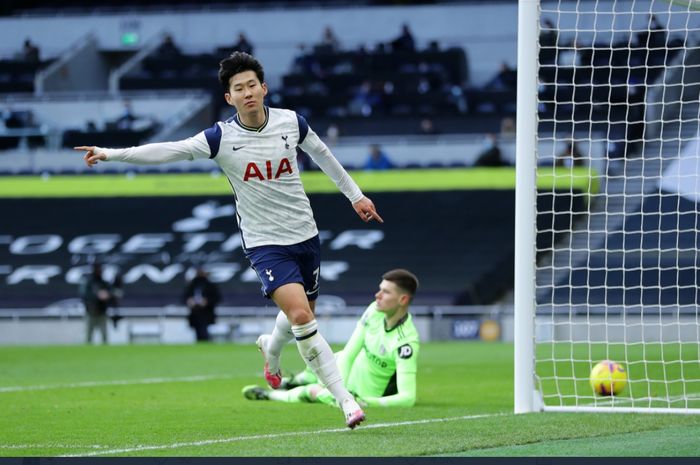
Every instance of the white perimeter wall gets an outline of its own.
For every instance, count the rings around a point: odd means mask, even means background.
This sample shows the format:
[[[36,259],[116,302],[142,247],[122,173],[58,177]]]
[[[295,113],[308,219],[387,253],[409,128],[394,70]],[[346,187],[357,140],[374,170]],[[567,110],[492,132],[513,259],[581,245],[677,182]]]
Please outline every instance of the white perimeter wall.
[[[38,319],[0,319],[0,345],[81,344],[85,342],[85,321],[80,318],[50,319]],[[195,342],[194,331],[188,327],[187,318],[125,318],[119,321],[116,327],[109,320],[108,325],[108,337],[111,344],[125,344],[130,342],[130,334],[134,332],[134,342],[151,342],[177,344]],[[241,343],[253,343],[260,334],[271,332],[274,327],[274,317],[254,318],[238,318],[234,319],[219,317],[217,323],[220,329],[228,330],[225,326],[234,325],[229,341]],[[319,316],[318,321],[320,331],[329,342],[341,344],[347,342],[357,322],[357,317],[329,317]],[[413,319],[423,341],[430,341],[430,317],[418,317]],[[160,336],[152,336],[145,334],[152,329],[157,329]],[[100,337],[99,333],[94,333],[94,340],[99,343]]]
[[[561,317],[553,318],[537,317],[536,322],[536,342],[616,343],[697,342],[700,335],[700,326],[693,315],[670,316],[650,316],[643,320],[638,316],[628,316],[624,319],[618,315],[606,316],[600,315],[591,317],[579,316],[573,318]],[[44,318],[0,319],[0,345],[83,344],[85,339],[85,324],[82,318]],[[133,342],[191,343],[195,341],[193,331],[188,327],[186,318],[154,318],[123,318],[115,328],[109,321],[109,337],[112,344],[129,344],[129,333],[157,326],[160,335],[156,337],[140,336]],[[252,344],[260,333],[269,333],[274,326],[274,317],[254,317],[219,317],[218,324],[222,326],[234,325],[229,341]],[[357,317],[318,316],[319,328],[329,342],[341,344],[346,342],[353,330],[357,321]],[[484,312],[450,317],[455,320],[467,320],[476,318],[499,319],[501,324],[501,341],[513,342],[514,322],[511,308],[498,318],[484,306]],[[427,342],[431,340],[433,319],[426,316],[415,316],[414,320],[422,341]]]

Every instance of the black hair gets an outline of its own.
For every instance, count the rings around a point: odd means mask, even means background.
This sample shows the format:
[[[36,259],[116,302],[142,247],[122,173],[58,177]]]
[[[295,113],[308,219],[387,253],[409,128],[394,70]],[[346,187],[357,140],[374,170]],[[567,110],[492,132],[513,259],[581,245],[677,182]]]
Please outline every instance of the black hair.
[[[230,79],[236,74],[247,71],[254,71],[261,84],[264,82],[264,71],[260,62],[248,53],[236,51],[232,53],[229,57],[221,61],[218,76],[220,82],[224,88],[225,92],[229,92]]]

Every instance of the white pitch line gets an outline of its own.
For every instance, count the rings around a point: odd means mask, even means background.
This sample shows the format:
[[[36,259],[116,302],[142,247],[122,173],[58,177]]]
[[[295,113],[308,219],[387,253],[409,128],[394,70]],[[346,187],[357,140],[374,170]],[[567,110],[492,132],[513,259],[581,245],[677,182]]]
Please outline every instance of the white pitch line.
[[[222,444],[249,440],[270,439],[275,439],[285,437],[320,434],[327,433],[349,433],[348,428],[334,428],[329,429],[310,431],[265,434],[248,436],[239,436],[228,438],[214,439],[158,445],[140,445],[135,447],[95,451],[82,454],[73,454],[63,455],[59,457],[82,457],[117,454],[155,450],[175,449],[185,447],[195,447],[218,444]],[[496,413],[444,418],[439,418],[387,423],[370,424],[366,426],[360,426],[361,430],[425,424],[434,423],[477,419],[508,415],[510,413]]]
[[[196,382],[220,379],[226,379],[235,378],[241,376],[227,375],[194,375],[196,376],[176,377],[168,378],[162,377],[126,380],[98,381],[92,381],[51,385],[46,385],[12,386],[0,387],[0,393],[44,390],[88,387],[118,385],[151,384],[177,382]]]
[[[43,449],[54,448],[73,449],[77,448],[98,449],[105,449],[110,446],[104,445],[83,445],[79,446],[73,445],[51,444],[0,444],[0,449]]]

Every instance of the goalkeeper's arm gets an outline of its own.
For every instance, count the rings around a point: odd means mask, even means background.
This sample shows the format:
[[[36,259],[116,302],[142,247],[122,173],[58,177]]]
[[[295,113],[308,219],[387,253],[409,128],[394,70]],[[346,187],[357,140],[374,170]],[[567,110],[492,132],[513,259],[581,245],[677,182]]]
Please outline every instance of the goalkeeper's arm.
[[[353,364],[357,356],[363,347],[365,336],[365,329],[364,322],[370,311],[371,305],[365,312],[358,322],[350,338],[342,350],[336,354],[336,361],[343,380],[347,381]]]
[[[376,406],[383,407],[412,407],[416,401],[416,371],[409,372],[401,371],[397,371],[397,393],[392,395],[381,397],[371,397],[359,399],[368,406],[372,407]]]

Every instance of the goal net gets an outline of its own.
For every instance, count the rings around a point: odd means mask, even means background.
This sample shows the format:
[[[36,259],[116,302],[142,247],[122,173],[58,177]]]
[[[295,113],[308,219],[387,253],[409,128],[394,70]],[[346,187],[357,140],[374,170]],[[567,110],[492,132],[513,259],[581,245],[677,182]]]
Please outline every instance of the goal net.
[[[606,1],[520,1],[519,9],[519,74],[533,72],[534,76],[519,76],[518,125],[518,164],[516,250],[523,256],[516,263],[516,324],[525,327],[516,334],[516,411],[620,411],[700,413],[700,132],[700,1],[646,0]],[[616,361],[625,368],[628,381],[622,392],[614,396],[596,396],[588,380],[592,367],[602,360]],[[521,118],[536,114],[531,126]]]

